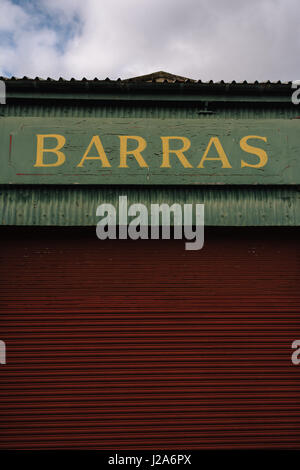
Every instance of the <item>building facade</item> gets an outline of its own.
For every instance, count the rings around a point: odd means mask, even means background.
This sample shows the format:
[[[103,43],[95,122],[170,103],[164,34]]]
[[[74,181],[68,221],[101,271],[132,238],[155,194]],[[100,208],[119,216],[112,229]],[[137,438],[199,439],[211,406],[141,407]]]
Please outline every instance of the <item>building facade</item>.
[[[0,271],[1,340],[6,344],[6,364],[1,366],[0,406],[3,419],[0,448],[36,449],[80,448],[87,449],[239,449],[300,448],[300,408],[299,369],[292,361],[292,343],[300,337],[300,266],[299,233],[300,217],[299,108],[291,103],[291,83],[204,83],[160,72],[127,80],[76,80],[6,79],[7,101],[0,109],[1,174],[0,179],[1,260]],[[96,237],[97,207],[102,203],[118,205],[119,197],[126,195],[129,203],[205,204],[205,240],[203,249],[186,251],[182,240],[100,240]]]

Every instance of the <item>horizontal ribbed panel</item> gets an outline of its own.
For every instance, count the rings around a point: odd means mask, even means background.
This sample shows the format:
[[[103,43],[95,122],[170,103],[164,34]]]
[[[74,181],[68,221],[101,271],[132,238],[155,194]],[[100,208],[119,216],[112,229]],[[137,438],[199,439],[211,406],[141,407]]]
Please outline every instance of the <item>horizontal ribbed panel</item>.
[[[165,188],[154,188],[118,186],[108,187],[91,186],[82,188],[74,187],[59,187],[54,188],[44,187],[30,187],[0,187],[0,225],[75,226],[95,226],[99,219],[96,215],[96,208],[103,203],[110,203],[117,207],[120,195],[127,195],[129,205],[135,203],[142,203],[146,205],[149,211],[151,203],[166,204],[180,203],[205,204],[205,226],[300,226],[300,192],[295,188],[250,187],[236,188],[229,187],[201,188],[196,187],[182,188],[177,187]]]
[[[238,118],[245,119],[284,119],[297,118],[299,115],[299,108],[289,103],[285,105],[271,104],[264,103],[259,106],[251,103],[236,104],[228,103],[221,104],[217,102],[207,108],[209,112],[205,112],[206,108],[204,102],[203,105],[193,103],[176,106],[168,104],[150,104],[132,103],[128,104],[120,103],[116,104],[88,105],[69,103],[66,105],[44,103],[40,104],[28,103],[17,103],[9,103],[1,108],[1,115],[5,116],[58,117],[92,117],[125,118],[129,117],[138,118],[167,118],[210,119]]]
[[[96,449],[179,449],[300,448],[300,384],[299,369],[291,364],[291,342],[300,337],[300,260],[298,232],[276,231],[270,233],[254,230],[208,230],[204,249],[198,252],[186,252],[180,241],[99,242],[89,230],[14,230],[2,230],[0,283],[1,309],[1,338],[7,342],[7,366],[1,366],[0,404],[2,419],[0,425],[0,448],[48,449],[69,448]]]

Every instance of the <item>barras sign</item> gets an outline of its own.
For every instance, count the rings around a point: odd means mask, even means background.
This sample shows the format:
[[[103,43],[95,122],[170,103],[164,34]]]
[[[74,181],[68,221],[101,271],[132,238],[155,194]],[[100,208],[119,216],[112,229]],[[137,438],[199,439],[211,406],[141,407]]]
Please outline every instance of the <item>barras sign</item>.
[[[268,119],[185,119],[65,118],[22,118],[2,117],[0,121],[0,161],[1,165],[0,184],[7,184],[144,184],[300,184],[299,138],[300,120]]]

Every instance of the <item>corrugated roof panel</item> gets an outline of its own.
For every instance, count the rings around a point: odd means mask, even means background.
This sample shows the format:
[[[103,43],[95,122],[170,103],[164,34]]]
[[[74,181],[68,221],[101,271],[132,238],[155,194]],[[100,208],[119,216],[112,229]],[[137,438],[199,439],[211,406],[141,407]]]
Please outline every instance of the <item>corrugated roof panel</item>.
[[[110,102],[132,101],[150,101],[164,102],[169,101],[184,102],[209,101],[218,102],[263,103],[267,102],[276,103],[288,103],[292,106],[291,98],[292,92],[291,82],[285,83],[258,82],[250,83],[246,82],[238,83],[234,81],[230,83],[195,80],[164,79],[160,78],[149,80],[130,79],[126,80],[95,79],[89,80],[85,78],[78,80],[73,79],[65,80],[61,78],[57,80],[47,79],[30,79],[26,77],[19,79],[2,77],[6,84],[7,98],[8,103],[14,100],[38,100],[42,102],[64,100],[69,101],[73,100]]]
[[[155,72],[155,73],[134,77],[122,79],[121,78],[115,79],[110,79],[109,77],[101,78],[96,77],[92,79],[88,79],[84,77],[80,79],[72,77],[73,78],[68,79],[61,77],[57,79],[49,77],[45,78],[41,77],[29,77],[25,76],[21,77],[10,76],[12,77],[1,76],[0,79],[9,82],[18,82],[22,81],[35,82],[67,82],[65,83],[74,82],[78,83],[87,82],[103,82],[108,81],[113,83],[118,82],[143,82],[164,84],[171,83],[199,84],[204,85],[242,85],[253,86],[270,85],[274,86],[291,85],[293,81],[283,81],[279,80],[275,81],[259,81],[257,80],[249,82],[247,80],[239,81],[233,80],[229,82],[222,80],[217,81],[211,80],[202,81],[201,79],[195,79],[179,76],[165,72]]]
[[[137,202],[145,204],[149,209],[151,203],[194,203],[205,203],[205,226],[300,226],[300,192],[295,188],[277,187],[261,187],[235,188],[229,187],[183,188],[175,187],[165,188],[139,187],[131,188],[126,186],[102,187],[89,186],[81,188],[77,187],[60,188],[38,187],[0,187],[0,225],[67,226],[95,226],[99,218],[96,217],[96,209],[99,204],[106,202],[117,206],[119,196],[127,195],[129,205]]]

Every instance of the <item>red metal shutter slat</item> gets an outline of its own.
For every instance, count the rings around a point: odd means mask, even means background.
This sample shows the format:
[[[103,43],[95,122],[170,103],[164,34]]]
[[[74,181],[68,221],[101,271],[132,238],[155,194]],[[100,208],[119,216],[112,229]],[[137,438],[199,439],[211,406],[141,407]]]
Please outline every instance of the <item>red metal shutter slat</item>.
[[[300,404],[299,369],[291,363],[291,343],[300,337],[299,307],[300,303],[300,255],[297,231],[207,230],[204,250],[185,252],[183,241],[116,241],[100,242],[90,230],[35,230],[31,233],[18,229],[3,237],[1,247],[0,293],[1,335],[7,346],[7,364],[1,367],[0,405],[2,414],[0,448],[52,449],[67,448],[129,449],[300,448]]]

